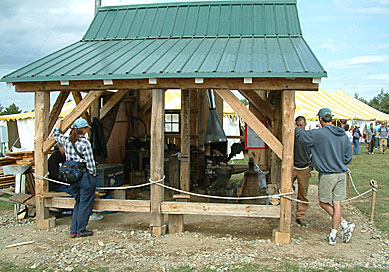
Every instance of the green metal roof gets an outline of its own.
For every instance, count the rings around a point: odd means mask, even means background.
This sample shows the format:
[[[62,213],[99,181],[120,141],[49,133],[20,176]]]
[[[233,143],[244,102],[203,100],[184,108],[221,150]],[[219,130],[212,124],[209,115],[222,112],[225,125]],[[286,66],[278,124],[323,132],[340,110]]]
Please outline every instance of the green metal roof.
[[[82,40],[66,47],[5,76],[1,81],[12,82],[70,80],[115,79],[156,78],[192,78],[196,77],[213,78],[244,77],[325,77],[326,73],[302,37],[295,1],[258,1],[194,2],[104,7],[100,8],[91,25]]]

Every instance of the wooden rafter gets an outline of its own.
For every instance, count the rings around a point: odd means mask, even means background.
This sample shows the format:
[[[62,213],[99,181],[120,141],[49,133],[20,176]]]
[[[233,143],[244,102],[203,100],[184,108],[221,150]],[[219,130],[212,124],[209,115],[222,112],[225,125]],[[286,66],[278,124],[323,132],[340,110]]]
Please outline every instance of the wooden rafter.
[[[254,107],[268,118],[271,120],[273,120],[274,114],[272,109],[267,102],[264,101],[256,92],[252,91],[241,90],[240,92],[250,103],[254,105]]]
[[[253,113],[248,110],[242,102],[240,102],[238,98],[229,90],[215,90],[231,107],[235,111],[262,139],[277,155],[280,158],[282,158],[283,147],[279,140],[263,125],[261,121],[257,119]]]
[[[82,97],[80,92],[76,91],[72,91],[72,95],[77,106],[78,105],[79,105],[82,100]],[[82,115],[83,118],[87,121],[90,126],[91,124],[91,120],[90,116],[86,110]]]
[[[60,92],[52,109],[49,116],[49,121],[48,132],[50,133],[52,130],[59,116],[64,104],[65,104],[67,97],[68,99],[69,93],[64,91],[62,92]]]
[[[73,110],[69,115],[64,118],[62,125],[62,131],[64,132],[68,129],[69,129],[73,122],[83,114],[90,106],[90,105],[94,102],[102,95],[103,91],[90,91],[85,97]],[[52,137],[48,137],[44,142],[43,147],[43,151],[44,153],[48,153],[55,143],[55,139]]]
[[[125,96],[128,92],[127,90],[120,90],[116,92],[100,110],[100,119],[104,118],[105,115]]]
[[[34,92],[38,90],[47,91],[57,90],[84,91],[94,90],[131,89],[144,90],[152,88],[165,89],[177,88],[184,89],[224,89],[229,90],[233,89],[242,90],[266,90],[270,91],[277,90],[291,90],[318,91],[319,83],[312,83],[312,78],[298,78],[294,79],[278,78],[252,78],[252,83],[245,85],[243,78],[204,78],[202,83],[195,83],[195,78],[159,78],[156,84],[150,85],[148,79],[114,79],[112,85],[104,85],[102,80],[77,80],[69,81],[69,85],[60,85],[60,81],[36,82],[13,82],[16,92]]]

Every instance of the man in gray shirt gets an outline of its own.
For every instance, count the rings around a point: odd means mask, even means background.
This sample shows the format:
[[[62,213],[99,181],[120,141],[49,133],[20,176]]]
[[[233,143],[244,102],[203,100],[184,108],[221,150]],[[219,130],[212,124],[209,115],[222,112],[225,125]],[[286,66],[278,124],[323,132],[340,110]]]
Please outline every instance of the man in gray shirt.
[[[311,154],[310,147],[298,141],[295,141],[294,146],[294,165],[292,173],[292,184],[297,178],[298,188],[298,192],[297,199],[306,202],[308,201],[307,196],[309,182],[310,176],[310,168]],[[304,218],[306,212],[308,208],[308,204],[304,203],[297,202],[296,217],[296,221],[299,225],[303,227],[307,225]],[[296,126],[304,130],[306,126],[306,120],[304,116],[298,116],[295,120]]]
[[[321,125],[321,129],[307,131],[297,127],[295,129],[295,139],[307,145],[311,148],[313,166],[319,173],[318,193],[320,206],[332,217],[332,226],[331,233],[326,236],[329,245],[336,245],[336,240],[337,230],[340,224],[342,228],[343,243],[349,243],[356,225],[348,222],[342,217],[341,210],[341,201],[346,198],[346,179],[347,165],[352,161],[352,149],[351,144],[343,128],[337,127],[332,125],[332,115],[331,110],[327,108],[323,108],[318,112],[319,121]]]

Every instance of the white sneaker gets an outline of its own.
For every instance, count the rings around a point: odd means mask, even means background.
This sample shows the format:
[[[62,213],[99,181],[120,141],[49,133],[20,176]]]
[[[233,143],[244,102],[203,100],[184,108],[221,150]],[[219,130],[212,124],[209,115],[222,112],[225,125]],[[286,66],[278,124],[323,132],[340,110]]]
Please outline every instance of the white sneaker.
[[[92,213],[92,215],[90,215],[89,220],[94,220],[92,221],[101,220],[105,217],[103,215],[96,213]]]
[[[336,245],[336,237],[331,237],[331,235],[329,234],[327,235],[326,235],[325,239],[328,243],[330,245]]]
[[[343,243],[348,243],[351,239],[353,232],[355,228],[355,224],[353,223],[348,223],[347,227],[342,229],[342,233]]]
[[[336,245],[336,237],[333,238],[329,233],[328,235],[326,235],[325,239],[328,243],[330,245]]]

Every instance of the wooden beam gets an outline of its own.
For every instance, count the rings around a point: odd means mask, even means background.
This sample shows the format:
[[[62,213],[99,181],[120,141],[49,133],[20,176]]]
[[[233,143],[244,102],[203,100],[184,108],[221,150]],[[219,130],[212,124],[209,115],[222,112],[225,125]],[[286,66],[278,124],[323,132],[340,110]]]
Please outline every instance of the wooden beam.
[[[64,118],[62,125],[62,131],[64,132],[68,129],[69,129],[73,122],[77,119],[89,108],[91,104],[99,98],[104,91],[90,91],[85,97],[80,103],[80,104],[76,106],[70,114]],[[44,153],[48,153],[55,143],[55,139],[52,137],[48,137],[44,142],[43,147],[43,151]],[[45,174],[44,172],[43,177]]]
[[[263,140],[277,155],[278,157],[282,158],[282,145],[279,141],[262,123],[262,122],[257,119],[254,114],[247,109],[243,103],[239,101],[239,100],[231,91],[227,90],[215,90],[232,108]]]
[[[149,99],[146,103],[141,106],[138,111],[139,116],[143,116],[151,107],[152,101],[152,99]]]
[[[77,106],[78,105],[79,105],[82,100],[82,96],[80,92],[76,91],[72,91],[72,95]],[[88,112],[86,110],[82,115],[82,116],[88,123],[90,125],[92,124],[90,116]]]
[[[35,139],[34,148],[35,172],[37,175],[44,176],[46,175],[48,168],[47,159],[47,155],[44,154],[43,149],[44,140],[48,134],[48,127],[50,104],[50,93],[46,92],[35,92]],[[55,221],[51,218],[49,218],[49,211],[44,205],[45,198],[37,196],[36,201],[36,227],[39,229],[44,229],[55,226]],[[35,183],[35,190],[38,195],[43,193],[48,192],[48,182],[42,179],[36,178]]]
[[[215,92],[214,94],[216,111],[222,125],[223,125],[223,111],[224,107],[223,106],[224,102],[222,98]]]
[[[203,215],[226,216],[254,217],[273,218],[280,218],[280,207],[278,206],[261,205],[241,204],[233,204],[211,203],[182,202],[181,202],[162,202],[162,212],[165,214],[182,214]]]
[[[128,90],[119,90],[109,99],[107,103],[105,103],[103,107],[100,110],[100,119],[104,118],[107,113],[120,101],[128,92]]]
[[[292,183],[291,179],[293,163],[294,141],[294,122],[295,100],[295,91],[283,91],[282,94],[281,104],[282,106],[282,132],[283,154],[281,166],[281,193],[287,193],[292,191]],[[280,232],[285,233],[290,233],[291,217],[291,201],[285,198],[281,198],[280,224],[279,228]]]
[[[274,117],[271,123],[271,132],[279,139],[281,139],[281,102],[281,92],[271,92],[272,98],[271,97],[274,107]],[[271,152],[270,157],[270,177],[272,185],[272,188],[274,188],[273,193],[278,191],[280,187],[281,159],[273,152]],[[279,202],[276,200],[272,202]]]
[[[116,211],[133,212],[137,212],[150,213],[150,201],[146,200],[132,200],[110,199],[96,199],[93,206],[93,209],[104,211]],[[64,197],[51,197],[53,198],[46,199],[45,203],[46,207],[57,208],[73,208],[75,202],[74,198]]]
[[[191,105],[190,100],[190,90],[182,90],[181,93],[181,143],[180,176],[180,189],[186,191],[190,191],[190,109]]]
[[[68,97],[70,92],[62,91],[58,96],[54,105],[50,113],[49,118],[48,133],[50,133],[54,127],[55,124],[60,114],[64,104],[65,104],[66,100]]]
[[[150,133],[151,135],[150,158],[150,177],[153,182],[162,179],[164,176],[164,116],[165,92],[161,89],[152,89],[152,100],[151,123],[151,129]],[[162,232],[164,223],[163,220],[163,215],[161,211],[161,203],[164,198],[164,188],[154,183],[151,187],[150,197],[151,203],[151,232],[153,236],[160,236],[164,234]]]
[[[240,90],[240,93],[251,103],[255,106],[257,110],[258,110],[271,120],[273,120],[273,115],[274,117],[273,110],[269,105],[267,102],[266,102],[255,92],[254,91]]]
[[[224,89],[229,90],[233,89],[240,90],[266,90],[270,91],[277,90],[289,90],[318,91],[319,83],[312,83],[312,78],[297,78],[293,79],[281,78],[253,78],[252,84],[244,84],[243,78],[204,78],[203,84],[196,84],[193,78],[159,78],[156,85],[150,85],[148,79],[113,79],[113,85],[104,85],[102,80],[70,80],[68,85],[60,85],[60,81],[32,82],[13,82],[16,92],[55,91],[53,90],[88,91],[92,90],[133,89],[144,90],[152,88],[163,89],[175,88],[186,89]]]

